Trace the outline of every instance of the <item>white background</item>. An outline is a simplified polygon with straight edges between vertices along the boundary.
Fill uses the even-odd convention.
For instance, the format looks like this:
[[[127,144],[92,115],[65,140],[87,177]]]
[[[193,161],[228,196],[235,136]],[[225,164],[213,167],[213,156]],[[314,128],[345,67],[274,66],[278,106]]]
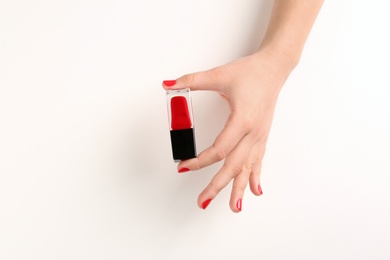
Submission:
[[[175,78],[185,73],[208,69],[254,52],[263,37],[273,1],[237,1],[233,0],[201,1],[128,1],[120,0],[22,1],[0,0],[0,259],[318,259],[390,259],[390,129],[389,30],[390,18],[385,1],[326,1],[306,45],[300,64],[291,75],[280,95],[261,178],[264,196],[256,197],[246,191],[241,214],[233,214],[228,207],[230,187],[226,188],[204,212],[196,206],[197,196],[222,164],[215,165],[199,171],[178,175],[172,162],[164,91],[160,88],[162,80]],[[199,152],[209,146],[224,125],[228,112],[226,106],[216,93],[192,93]]]

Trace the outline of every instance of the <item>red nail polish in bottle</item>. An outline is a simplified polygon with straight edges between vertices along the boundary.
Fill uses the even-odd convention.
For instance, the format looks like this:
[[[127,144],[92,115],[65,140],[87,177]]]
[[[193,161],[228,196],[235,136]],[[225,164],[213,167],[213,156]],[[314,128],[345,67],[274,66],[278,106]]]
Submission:
[[[194,124],[191,100],[190,91],[187,87],[186,89],[172,90],[168,90],[166,93],[167,97],[168,115],[169,122],[170,128],[171,144],[172,148],[173,158],[175,162],[179,162],[183,160],[194,158],[197,156],[196,151],[195,137],[194,130]]]

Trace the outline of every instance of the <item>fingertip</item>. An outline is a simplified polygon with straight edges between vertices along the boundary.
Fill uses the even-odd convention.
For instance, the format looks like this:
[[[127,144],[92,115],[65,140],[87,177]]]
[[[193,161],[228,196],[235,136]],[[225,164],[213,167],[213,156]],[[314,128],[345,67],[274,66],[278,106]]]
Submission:
[[[250,181],[250,189],[252,193],[256,196],[260,196],[262,193],[260,192],[261,188],[260,184],[257,183],[259,182],[253,181],[255,182]],[[259,189],[260,186],[260,191]]]
[[[164,80],[162,83],[162,87],[166,90],[173,90],[186,88],[182,86],[181,85],[178,79],[174,79],[176,80]]]
[[[212,200],[212,198],[211,200],[210,198],[205,200],[201,203],[200,208],[202,208],[204,210],[208,207]]]
[[[178,169],[178,173],[184,173],[190,171],[190,169],[185,167],[180,168]]]
[[[174,87],[181,86],[181,88],[188,88],[192,91],[195,90],[194,84],[193,82],[193,78],[196,76],[192,76],[196,73],[190,73],[192,74],[187,74],[182,76],[178,78],[175,85],[177,85]]]
[[[200,169],[198,161],[198,158],[194,158],[192,159],[188,159],[183,161],[178,164],[177,169],[180,170],[182,168],[187,168],[192,171],[194,170],[198,170]]]
[[[239,199],[231,199],[230,204],[229,202],[230,209],[231,207],[232,212],[237,213],[241,212],[242,210],[242,198],[237,198]]]
[[[258,189],[257,187],[258,191],[260,197],[263,193],[263,192],[262,188],[260,184],[258,184]]]
[[[192,169],[188,163],[184,163],[184,161],[180,162],[177,166],[177,169],[178,173],[184,173],[192,170]]]
[[[213,191],[212,185],[209,184],[199,195],[197,201],[198,207],[205,210],[209,205],[216,197],[218,194],[219,193],[214,190]]]
[[[252,180],[251,178],[250,183],[250,189],[252,193],[256,196],[260,196],[264,193],[263,192],[262,188],[258,180]]]
[[[205,210],[207,208],[214,198],[215,197],[208,195],[210,194],[205,194],[205,191],[204,191],[200,194],[199,194],[197,202],[199,208]]]
[[[174,84],[175,86],[177,81],[175,80],[165,80],[162,82],[162,86],[166,88],[170,88],[174,86]]]
[[[201,90],[211,90],[215,87],[216,83],[211,76],[209,71],[200,71],[202,72],[198,72],[186,74],[178,78],[176,83],[175,88],[188,88],[192,91]]]

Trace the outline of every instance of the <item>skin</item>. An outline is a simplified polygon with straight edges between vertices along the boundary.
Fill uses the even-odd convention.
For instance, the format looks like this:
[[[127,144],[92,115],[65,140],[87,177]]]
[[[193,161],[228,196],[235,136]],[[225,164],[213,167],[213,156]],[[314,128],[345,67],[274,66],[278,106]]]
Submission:
[[[199,90],[209,90],[217,92],[228,102],[231,112],[224,128],[211,146],[199,154],[197,158],[183,161],[178,164],[178,169],[187,168],[192,171],[201,169],[224,159],[224,164],[212,179],[206,188],[200,194],[197,202],[200,209],[206,200],[214,199],[223,188],[233,181],[229,206],[233,212],[240,212],[243,196],[248,183],[253,194],[258,196],[262,194],[260,186],[260,176],[262,161],[266,148],[267,141],[271,127],[276,103],[280,92],[289,75],[298,63],[306,40],[324,0],[275,0],[267,32],[259,48],[255,53],[207,71],[188,74],[176,79],[176,84],[172,86],[163,85],[164,89],[174,89],[189,88],[194,91]]]

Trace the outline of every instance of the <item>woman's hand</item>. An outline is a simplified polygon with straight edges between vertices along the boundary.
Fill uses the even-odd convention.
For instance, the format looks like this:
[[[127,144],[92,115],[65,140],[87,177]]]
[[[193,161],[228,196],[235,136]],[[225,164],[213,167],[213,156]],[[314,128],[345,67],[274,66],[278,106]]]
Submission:
[[[198,157],[180,162],[177,170],[181,172],[188,170],[198,170],[224,159],[223,167],[218,171],[209,184],[200,194],[198,198],[198,207],[205,209],[208,205],[229,182],[233,180],[233,185],[230,200],[230,207],[233,212],[238,212],[242,210],[242,201],[245,189],[249,181],[252,194],[259,196],[263,193],[260,184],[260,172],[267,141],[271,126],[277,98],[282,87],[293,67],[293,63],[282,57],[275,56],[268,52],[261,51],[234,61],[222,66],[206,71],[184,75],[175,81],[164,81],[163,85],[164,89],[174,89],[189,88],[193,90],[211,90],[219,93],[228,102],[231,112],[224,128],[218,136],[212,146],[200,153]]]

